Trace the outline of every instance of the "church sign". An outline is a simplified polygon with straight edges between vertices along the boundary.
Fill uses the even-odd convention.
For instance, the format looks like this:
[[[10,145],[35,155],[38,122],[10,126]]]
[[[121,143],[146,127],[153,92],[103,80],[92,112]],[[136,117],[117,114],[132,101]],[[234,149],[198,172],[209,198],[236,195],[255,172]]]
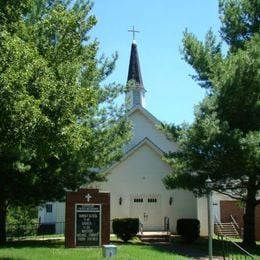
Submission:
[[[109,244],[110,236],[110,193],[106,192],[101,192],[97,189],[81,189],[76,192],[67,192],[66,197],[66,204],[65,235],[65,247],[77,247],[100,246],[105,244]]]
[[[101,210],[101,205],[97,204],[76,204],[76,223],[75,232],[76,246],[100,246],[100,234]]]

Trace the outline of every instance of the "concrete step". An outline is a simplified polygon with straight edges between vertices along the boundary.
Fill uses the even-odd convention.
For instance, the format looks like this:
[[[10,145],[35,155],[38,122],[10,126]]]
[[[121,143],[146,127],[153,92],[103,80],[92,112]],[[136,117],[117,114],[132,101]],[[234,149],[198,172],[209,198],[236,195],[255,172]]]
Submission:
[[[142,242],[156,243],[165,242],[169,242],[170,234],[171,233],[163,232],[142,232],[144,233],[140,233],[137,235]]]
[[[234,223],[218,223],[220,224],[215,224],[214,227],[214,231],[216,235],[232,237],[239,237],[239,234],[237,230],[233,224]]]
[[[153,243],[169,242],[169,237],[141,237],[140,239],[142,242]]]

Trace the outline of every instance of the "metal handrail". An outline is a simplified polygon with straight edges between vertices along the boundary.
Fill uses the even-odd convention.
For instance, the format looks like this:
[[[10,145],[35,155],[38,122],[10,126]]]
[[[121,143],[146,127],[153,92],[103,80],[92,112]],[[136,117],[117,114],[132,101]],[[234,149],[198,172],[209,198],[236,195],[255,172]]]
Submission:
[[[236,247],[249,257],[254,260],[257,259],[246,250],[240,246],[238,244],[227,237],[225,236],[220,236],[222,237],[222,241],[223,241],[223,237],[230,242]],[[225,255],[223,257],[225,260]]]
[[[167,236],[170,232],[170,224],[169,217],[164,217],[164,231],[168,232],[167,233]]]
[[[143,224],[139,218],[139,234],[142,235],[143,235]]]
[[[239,231],[240,228],[237,222],[233,216],[232,213],[230,216],[232,224],[233,222]]]
[[[216,221],[217,219],[217,224],[221,226],[222,229],[223,227],[223,226],[220,220],[216,214],[215,216]]]

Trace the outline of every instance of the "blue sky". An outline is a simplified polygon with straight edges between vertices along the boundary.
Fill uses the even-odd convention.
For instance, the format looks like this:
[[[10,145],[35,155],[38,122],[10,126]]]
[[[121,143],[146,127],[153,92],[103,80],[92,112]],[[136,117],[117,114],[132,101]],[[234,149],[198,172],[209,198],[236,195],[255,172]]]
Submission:
[[[183,33],[186,28],[197,36],[202,41],[210,27],[217,36],[220,26],[218,11],[218,0],[163,0],[159,1],[149,0],[95,0],[93,11],[98,20],[98,24],[94,28],[91,33],[92,37],[97,38],[100,42],[100,53],[110,56],[117,51],[119,55],[115,70],[112,75],[108,78],[108,82],[126,83],[132,39],[132,34],[127,31],[133,26],[141,32],[136,34],[136,39],[144,85],[147,91],[146,96],[147,109],[156,117],[160,120],[169,123],[181,124],[183,121],[191,123],[194,118],[194,105],[198,104],[202,99],[204,95],[204,91],[193,81],[189,75],[194,73],[192,69],[182,58],[180,52],[182,41]]]

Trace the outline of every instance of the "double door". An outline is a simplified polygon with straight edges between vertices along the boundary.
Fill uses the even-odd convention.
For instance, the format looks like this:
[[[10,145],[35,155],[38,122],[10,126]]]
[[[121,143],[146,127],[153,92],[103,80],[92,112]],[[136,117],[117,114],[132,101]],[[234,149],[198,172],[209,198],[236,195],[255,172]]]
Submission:
[[[143,230],[146,231],[151,231],[162,230],[161,206],[161,200],[160,195],[156,194],[146,195],[148,194],[139,194],[137,195],[131,195],[131,217],[139,218],[143,226]]]

